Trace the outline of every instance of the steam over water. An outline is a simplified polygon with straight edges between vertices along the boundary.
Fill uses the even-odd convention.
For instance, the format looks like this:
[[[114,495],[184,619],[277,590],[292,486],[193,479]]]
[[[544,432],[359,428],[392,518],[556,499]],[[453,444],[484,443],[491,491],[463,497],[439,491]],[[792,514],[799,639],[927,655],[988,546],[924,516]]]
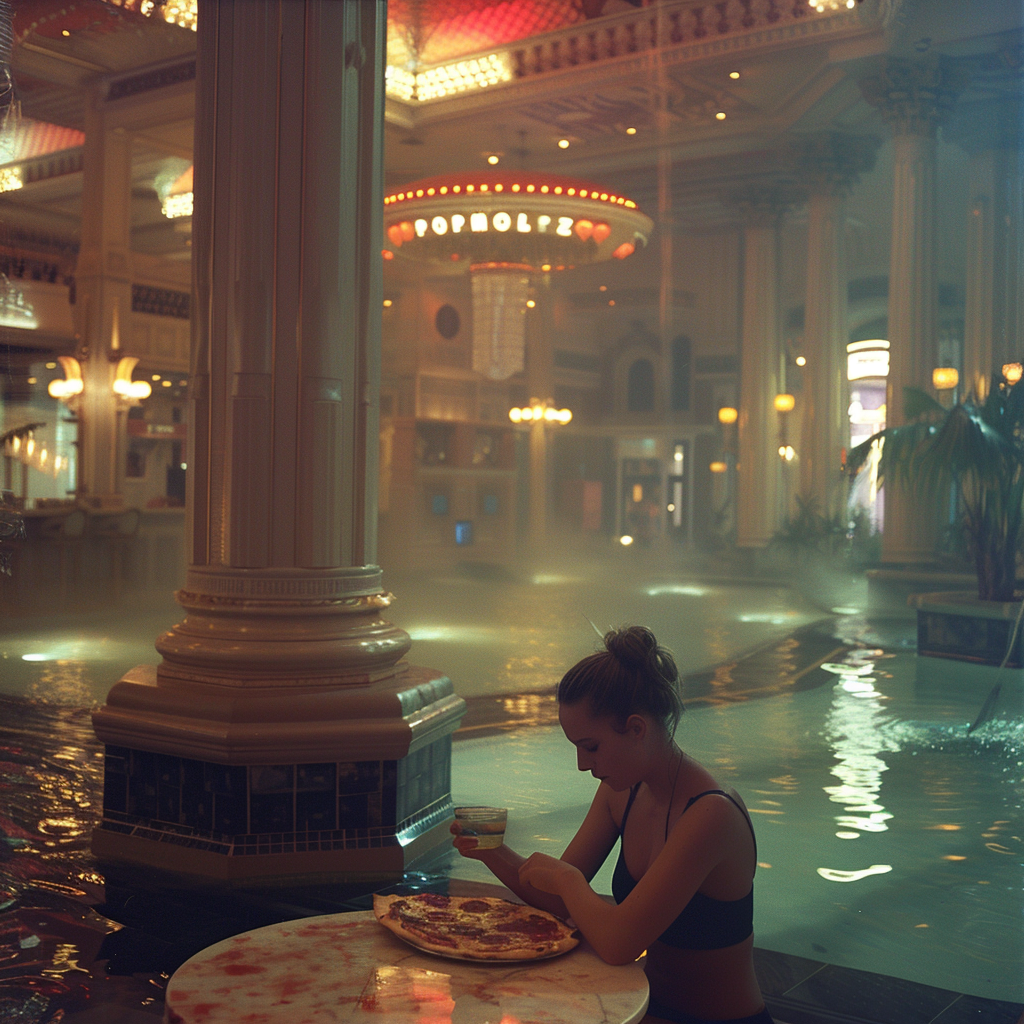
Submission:
[[[519,574],[494,569],[388,577],[397,598],[389,617],[413,636],[412,661],[443,669],[470,703],[488,701],[521,724],[498,735],[469,731],[453,747],[454,801],[509,806],[508,842],[519,850],[562,851],[594,794],[594,779],[576,771],[571,748],[551,718],[550,690],[566,667],[600,643],[593,629],[642,621],[675,651],[685,679],[688,709],[677,732],[680,744],[746,798],[759,837],[755,940],[758,946],[991,998],[1024,1001],[1019,965],[1024,958],[1020,925],[1024,740],[1020,682],[1008,674],[991,720],[968,733],[991,683],[932,679],[917,666],[910,620],[868,620],[857,607],[865,595],[843,582],[842,594],[817,592],[806,598],[783,586],[705,579],[700,574],[625,562],[607,567],[577,566]],[[118,926],[102,915],[104,881],[87,849],[101,799],[102,755],[87,714],[123,671],[158,658],[151,643],[181,612],[168,602],[132,622],[119,615],[77,617],[59,626],[13,625],[0,640],[0,905],[14,930],[0,1000],[36,999],[40,1009],[116,1003],[158,1016],[160,978],[139,973],[111,980],[93,965],[106,935]],[[453,857],[446,868],[457,877],[484,878],[480,865]],[[595,885],[610,890],[610,864]]]

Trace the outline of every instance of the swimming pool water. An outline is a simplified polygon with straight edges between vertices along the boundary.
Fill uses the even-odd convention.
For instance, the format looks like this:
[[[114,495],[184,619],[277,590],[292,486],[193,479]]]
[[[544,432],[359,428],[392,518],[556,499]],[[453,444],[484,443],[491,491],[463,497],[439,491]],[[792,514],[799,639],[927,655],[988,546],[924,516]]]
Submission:
[[[688,710],[676,734],[679,744],[745,797],[757,830],[759,868],[755,886],[755,941],[758,946],[994,999],[1024,1000],[1022,822],[1024,755],[1020,682],[1007,680],[993,720],[967,735],[989,686],[950,686],[930,680],[914,654],[861,647],[822,671],[824,682],[815,688],[774,697]],[[568,842],[589,805],[596,783],[576,770],[572,748],[556,727],[543,727],[501,738],[460,741],[453,752],[453,796],[458,803],[490,803],[509,807],[508,843],[525,854],[536,848],[557,855]],[[487,878],[486,868],[458,857],[451,867],[457,877]],[[598,891],[609,892],[612,857],[593,882]]]

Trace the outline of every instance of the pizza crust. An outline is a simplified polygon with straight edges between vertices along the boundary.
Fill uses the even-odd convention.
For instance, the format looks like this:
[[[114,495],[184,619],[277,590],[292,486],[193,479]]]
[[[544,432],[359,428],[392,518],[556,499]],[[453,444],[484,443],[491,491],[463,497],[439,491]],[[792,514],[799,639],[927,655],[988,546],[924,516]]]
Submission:
[[[517,961],[548,958],[569,951],[579,943],[579,936],[571,927],[547,912],[495,897],[451,897],[428,893],[407,896],[374,894],[374,913],[379,923],[403,940],[423,950],[451,958],[490,961]]]

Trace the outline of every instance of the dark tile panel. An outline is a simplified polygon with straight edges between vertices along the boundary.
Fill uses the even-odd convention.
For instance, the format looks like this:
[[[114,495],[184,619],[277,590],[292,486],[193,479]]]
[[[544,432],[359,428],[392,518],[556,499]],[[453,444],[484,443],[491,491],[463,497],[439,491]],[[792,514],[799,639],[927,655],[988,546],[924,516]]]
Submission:
[[[961,995],[955,1002],[936,1017],[931,1024],[1017,1024],[1024,1019],[1024,1004],[985,999],[968,995]]]
[[[843,1015],[874,1024],[929,1024],[958,997],[956,993],[895,978],[827,965],[784,994],[787,1003],[799,1003],[810,1012],[838,1008]],[[794,1019],[790,1024],[802,1024]]]
[[[284,792],[253,793],[250,798],[249,815],[249,832],[257,834],[294,831],[295,807],[294,796],[290,788]]]
[[[301,764],[296,766],[296,788],[298,792],[316,791],[335,792],[337,769],[337,765],[333,763],[323,764]]]
[[[250,793],[255,794],[286,794],[291,795],[294,789],[295,765],[277,765],[267,766],[261,765],[250,767]]]
[[[135,832],[186,845],[210,842],[223,851],[244,854],[279,852],[302,844],[310,849],[340,849],[357,845],[368,847],[393,845],[401,821],[403,830],[422,827],[428,818],[432,823],[439,803],[450,810],[450,736],[397,761],[379,761],[243,766],[228,766],[122,748],[109,748],[106,759],[105,821],[125,825]]]
[[[104,774],[103,807],[105,813],[112,811],[126,813],[128,809],[128,777],[125,772],[113,771],[110,766],[110,759],[108,759]]]
[[[296,795],[295,810],[295,823],[296,831],[309,831],[332,830],[338,827],[338,819],[333,786],[330,791],[320,790],[299,791]]]
[[[381,788],[381,762],[377,761],[341,763],[337,765],[338,794],[359,794],[377,791]]]

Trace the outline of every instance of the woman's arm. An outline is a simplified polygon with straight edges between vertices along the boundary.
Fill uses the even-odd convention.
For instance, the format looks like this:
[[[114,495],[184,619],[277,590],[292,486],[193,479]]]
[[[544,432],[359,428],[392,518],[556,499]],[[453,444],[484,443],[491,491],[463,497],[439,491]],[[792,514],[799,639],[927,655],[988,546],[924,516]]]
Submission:
[[[520,870],[527,860],[506,845],[490,849],[478,849],[476,838],[462,836],[457,822],[450,829],[456,837],[453,844],[463,856],[479,860],[508,888],[527,903],[563,918],[570,916],[565,903],[558,894],[537,888],[520,877]],[[608,801],[610,790],[603,783],[595,795],[587,815],[573,839],[562,855],[561,861],[577,870],[589,881],[602,865],[618,836],[618,828],[612,817]]]
[[[599,956],[610,964],[625,964],[637,959],[665,930],[689,902],[701,884],[724,857],[727,843],[734,839],[729,807],[722,801],[707,799],[699,802],[688,812],[686,822],[678,821],[661,852],[622,904],[607,904],[590,886],[582,871],[570,864],[539,854],[532,855],[520,868],[520,882],[560,897],[570,915]]]
[[[456,837],[453,845],[464,856],[481,861],[499,881],[527,904],[549,912],[563,919],[569,915],[562,898],[555,894],[538,889],[519,878],[520,867],[526,862],[524,858],[506,845],[495,848],[479,850],[476,837],[462,837],[458,830],[458,824],[454,823],[450,828]]]

